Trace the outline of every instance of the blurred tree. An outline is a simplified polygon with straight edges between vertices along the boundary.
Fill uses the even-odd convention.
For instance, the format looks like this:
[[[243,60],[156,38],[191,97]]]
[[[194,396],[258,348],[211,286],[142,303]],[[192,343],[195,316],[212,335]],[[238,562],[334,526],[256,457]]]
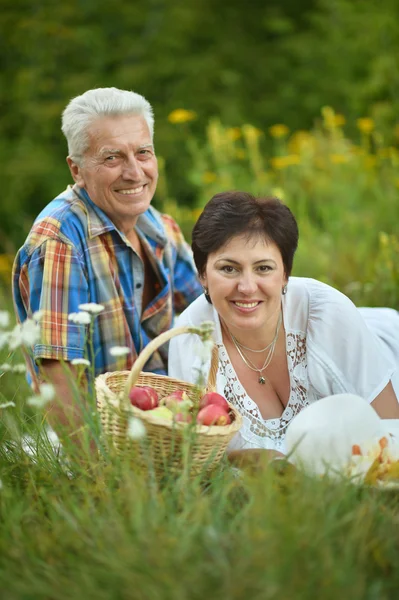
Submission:
[[[149,0],[144,4],[138,1],[72,0],[65,2],[53,0],[3,0],[0,16],[1,64],[0,160],[3,167],[2,201],[0,207],[0,251],[12,252],[23,240],[33,216],[71,181],[65,162],[66,144],[60,131],[60,115],[69,99],[92,87],[113,86],[135,90],[146,96],[153,105],[156,113],[156,143],[158,155],[165,157],[169,192],[179,203],[192,204],[197,191],[187,176],[189,161],[185,148],[187,128],[197,137],[204,138],[205,126],[210,117],[217,116],[228,126],[250,122],[264,130],[274,123],[282,122],[293,128],[308,128],[324,104],[331,105],[351,118],[368,114],[380,120],[388,132],[397,117],[399,106],[399,20],[397,0],[300,0],[252,0],[244,5],[241,0],[199,0],[188,4],[186,0]],[[174,124],[167,121],[168,114],[178,108],[193,110],[199,117],[190,123]]]

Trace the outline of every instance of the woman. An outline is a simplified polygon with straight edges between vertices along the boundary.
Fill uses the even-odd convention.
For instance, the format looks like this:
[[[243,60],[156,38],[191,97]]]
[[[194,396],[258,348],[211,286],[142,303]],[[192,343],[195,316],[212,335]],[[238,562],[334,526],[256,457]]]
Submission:
[[[228,192],[215,195],[205,207],[193,230],[192,243],[194,257],[204,293],[180,315],[177,325],[197,325],[205,321],[213,321],[215,325],[214,339],[220,360],[216,389],[243,414],[243,426],[230,445],[229,450],[260,448],[284,453],[285,432],[292,419],[305,407],[323,397],[346,392],[357,394],[369,401],[381,418],[399,419],[398,386],[395,393],[392,381],[399,363],[399,314],[391,309],[365,309],[365,314],[373,325],[373,332],[367,325],[361,313],[346,296],[330,286],[312,279],[290,276],[298,240],[297,223],[289,208],[274,198],[256,198],[245,192]],[[197,335],[185,335],[174,338],[170,343],[169,360],[169,375],[195,383],[201,364]],[[379,327],[378,313],[383,314],[383,325],[389,333],[382,341],[376,333]]]

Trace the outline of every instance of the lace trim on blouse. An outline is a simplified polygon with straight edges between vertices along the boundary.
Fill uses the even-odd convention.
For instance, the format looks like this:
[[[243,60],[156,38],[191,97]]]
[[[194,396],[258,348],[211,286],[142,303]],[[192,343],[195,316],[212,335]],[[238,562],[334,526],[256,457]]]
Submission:
[[[312,401],[309,397],[309,384],[306,353],[306,337],[300,333],[287,333],[286,340],[287,361],[290,380],[290,396],[281,417],[264,420],[256,403],[247,395],[238,378],[232,366],[224,345],[218,343],[219,355],[219,367],[226,380],[224,394],[227,400],[236,407],[243,416],[243,425],[239,433],[244,440],[259,447],[265,447],[268,438],[272,443],[273,447],[277,449],[281,448],[284,442],[286,430],[293,417]]]

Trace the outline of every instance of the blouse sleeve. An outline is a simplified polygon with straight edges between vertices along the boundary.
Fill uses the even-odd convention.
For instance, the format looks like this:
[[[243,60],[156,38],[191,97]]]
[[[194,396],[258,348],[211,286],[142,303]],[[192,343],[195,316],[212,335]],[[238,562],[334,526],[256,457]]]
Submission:
[[[324,284],[320,284],[310,291],[307,339],[308,366],[310,382],[321,396],[347,392],[362,396],[369,402],[373,401],[389,382],[395,370],[395,366],[386,355],[378,337],[370,331],[358,310],[349,298],[333,288]]]
[[[195,334],[182,334],[171,339],[169,343],[168,372],[169,376],[194,384],[198,383],[200,375],[206,379],[210,366],[210,360],[199,336]],[[207,307],[203,308],[202,296],[200,297],[184,311],[177,319],[175,325],[176,327],[187,326],[198,326],[204,321],[210,321],[212,312]]]

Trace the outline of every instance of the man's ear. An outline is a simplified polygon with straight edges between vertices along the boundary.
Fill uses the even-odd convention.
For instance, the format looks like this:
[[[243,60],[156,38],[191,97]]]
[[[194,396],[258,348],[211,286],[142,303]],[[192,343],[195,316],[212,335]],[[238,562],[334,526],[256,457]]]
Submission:
[[[66,159],[68,165],[73,179],[80,187],[84,187],[85,185],[84,177],[83,176],[81,167],[76,163],[73,160],[69,155]]]

